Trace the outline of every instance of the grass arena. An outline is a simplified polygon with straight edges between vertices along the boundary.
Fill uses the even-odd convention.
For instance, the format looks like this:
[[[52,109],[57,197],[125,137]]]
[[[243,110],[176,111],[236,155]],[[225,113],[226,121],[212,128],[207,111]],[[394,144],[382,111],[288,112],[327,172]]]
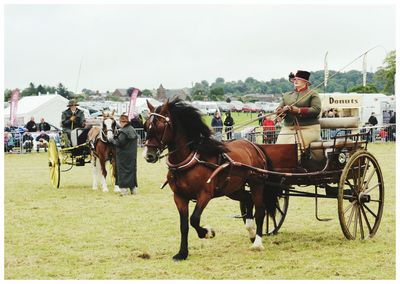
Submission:
[[[169,187],[158,189],[165,180],[167,169],[164,160],[155,164],[148,164],[142,157],[142,148],[138,153],[139,195],[122,197],[111,192],[92,191],[92,166],[75,167],[70,171],[61,173],[61,187],[54,190],[50,184],[47,153],[13,154],[5,155],[4,166],[5,191],[4,202],[4,265],[5,279],[257,279],[330,279],[334,280],[353,279],[395,279],[395,142],[368,144],[368,149],[377,159],[382,169],[385,185],[385,201],[382,220],[378,231],[374,238],[364,241],[349,241],[343,236],[337,216],[337,202],[333,200],[319,200],[319,216],[333,218],[328,222],[320,222],[315,219],[314,198],[291,198],[285,222],[277,235],[263,237],[265,250],[260,252],[251,251],[249,239],[242,221],[231,217],[239,214],[239,203],[225,197],[213,199],[202,216],[202,225],[210,225],[216,230],[216,237],[212,239],[199,239],[193,228],[189,228],[189,258],[176,264],[171,258],[179,248],[179,217]],[[190,202],[190,212],[194,207],[194,203]],[[113,181],[108,178],[109,189]]]

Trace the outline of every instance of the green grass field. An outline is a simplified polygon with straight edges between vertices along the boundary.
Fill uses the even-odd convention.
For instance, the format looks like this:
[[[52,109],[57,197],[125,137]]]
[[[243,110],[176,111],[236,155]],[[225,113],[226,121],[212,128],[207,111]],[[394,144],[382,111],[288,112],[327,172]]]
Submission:
[[[46,153],[10,154],[5,155],[4,239],[4,266],[5,279],[235,279],[330,279],[334,280],[353,279],[395,279],[395,143],[369,145],[369,150],[377,157],[383,172],[385,184],[385,206],[382,221],[376,236],[368,241],[348,241],[342,234],[337,215],[337,203],[334,199],[321,201],[320,209],[322,217],[333,217],[331,222],[318,222],[314,217],[314,198],[291,198],[286,219],[278,235],[263,238],[265,250],[261,252],[251,251],[247,233],[241,220],[230,217],[239,213],[238,203],[224,197],[212,200],[204,212],[201,224],[210,225],[216,230],[216,238],[207,240],[198,239],[196,232],[191,227],[189,233],[189,256],[186,261],[175,263],[171,258],[178,251],[180,238],[178,213],[168,186],[162,190],[158,188],[164,181],[167,170],[165,163],[147,164],[142,157],[138,157],[139,195],[121,197],[113,193],[110,180],[110,192],[92,191],[91,186],[91,166],[76,168],[61,174],[61,189],[54,189],[50,186]],[[191,202],[190,209],[195,208]]]

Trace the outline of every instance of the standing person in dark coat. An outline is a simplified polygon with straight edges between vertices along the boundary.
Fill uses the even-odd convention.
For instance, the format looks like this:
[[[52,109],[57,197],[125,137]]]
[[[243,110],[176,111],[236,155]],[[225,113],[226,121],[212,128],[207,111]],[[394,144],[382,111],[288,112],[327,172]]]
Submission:
[[[227,135],[227,140],[231,140],[232,138],[232,133],[234,122],[234,121],[231,115],[230,111],[228,111],[224,123],[225,127],[225,131]]]
[[[373,126],[377,125],[378,123],[376,116],[375,118],[375,113],[373,112],[372,111],[371,115],[368,120],[368,123],[372,125]]]
[[[138,136],[134,129],[130,123],[128,116],[125,113],[120,116],[119,122],[121,127],[118,132],[116,136],[110,142],[116,146],[116,175],[117,173],[115,184],[119,186],[121,195],[128,195],[128,187],[132,194],[137,194],[137,189],[138,185],[137,180],[137,142]]]

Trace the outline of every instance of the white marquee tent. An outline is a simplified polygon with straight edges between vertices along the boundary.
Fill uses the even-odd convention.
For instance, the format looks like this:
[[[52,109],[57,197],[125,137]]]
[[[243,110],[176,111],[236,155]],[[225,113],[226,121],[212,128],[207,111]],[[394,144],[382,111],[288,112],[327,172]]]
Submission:
[[[31,117],[34,117],[36,123],[39,123],[41,118],[45,118],[45,121],[57,127],[60,127],[61,121],[61,112],[67,109],[68,101],[67,99],[57,94],[51,95],[45,95],[24,97],[18,101],[17,118],[18,126],[23,126],[29,121]],[[4,121],[6,125],[10,120],[10,107],[7,107],[4,111]],[[85,113],[85,117],[89,115],[88,111],[84,109]]]

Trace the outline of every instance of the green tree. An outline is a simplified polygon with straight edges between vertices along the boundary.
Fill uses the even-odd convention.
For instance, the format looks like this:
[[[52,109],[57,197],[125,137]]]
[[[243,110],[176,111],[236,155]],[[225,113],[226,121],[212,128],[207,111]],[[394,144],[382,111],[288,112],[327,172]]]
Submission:
[[[374,79],[379,81],[380,80],[384,81],[384,85],[383,92],[386,94],[395,94],[395,86],[396,62],[396,53],[394,50],[389,52],[384,61],[384,66],[380,67],[376,73]]]
[[[356,85],[349,88],[348,91],[349,93],[353,92],[358,93],[378,93],[378,91],[375,85],[371,84],[366,84],[365,88],[363,85]]]
[[[142,92],[141,96],[144,97],[152,97],[152,93],[151,90],[147,89],[144,89]]]
[[[10,101],[12,93],[12,90],[9,89],[5,89],[4,92],[4,102],[6,102]]]
[[[70,99],[72,96],[72,94],[68,91],[66,87],[64,87],[62,83],[59,83],[56,90],[58,94],[68,99]]]
[[[37,95],[37,91],[35,86],[34,83],[31,82],[29,85],[29,87],[25,89],[21,92],[21,97]]]
[[[219,100],[223,100],[224,96],[224,89],[221,87],[217,87],[210,90],[210,96],[209,96],[211,100],[215,101]]]

